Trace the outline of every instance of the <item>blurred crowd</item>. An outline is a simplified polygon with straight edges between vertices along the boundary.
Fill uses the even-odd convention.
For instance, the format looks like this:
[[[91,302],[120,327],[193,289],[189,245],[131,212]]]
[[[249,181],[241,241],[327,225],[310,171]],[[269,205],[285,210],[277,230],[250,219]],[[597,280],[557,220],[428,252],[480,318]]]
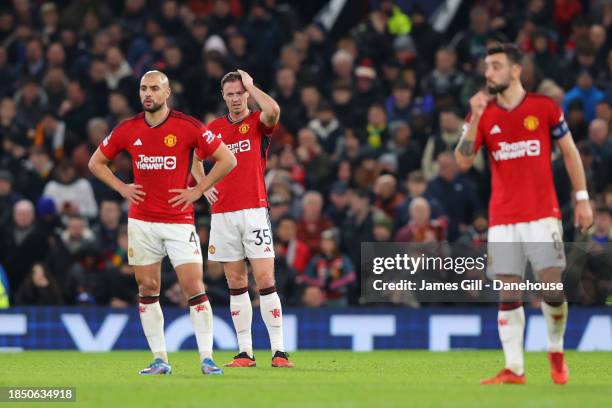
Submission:
[[[469,98],[484,85],[484,51],[489,41],[513,41],[525,52],[523,83],[527,90],[548,95],[562,106],[585,167],[595,215],[595,225],[584,234],[574,230],[571,185],[558,152],[551,159],[563,217],[565,241],[582,241],[590,251],[570,268],[577,303],[604,305],[612,286],[612,267],[605,252],[612,237],[612,1],[592,0],[465,1],[446,30],[435,31],[426,12],[417,5],[402,8],[392,0],[352,2],[359,22],[337,30],[298,12],[305,6],[300,1],[174,0],[55,1],[15,0],[0,3],[0,306],[42,304],[92,304],[127,307],[138,300],[133,270],[127,263],[126,202],[89,174],[86,162],[101,141],[116,124],[142,110],[138,96],[139,77],[149,69],[163,70],[171,80],[171,106],[206,122],[226,112],[218,85],[223,74],[241,67],[281,105],[281,120],[269,152],[266,177],[275,242],[277,287],[286,304],[312,307],[358,305],[362,300],[360,242],[459,242],[477,249],[486,243],[490,181],[485,154],[480,154],[472,171],[461,173],[452,154],[461,134]],[[229,304],[229,295],[221,266],[208,262],[205,280],[212,303]],[[164,302],[186,304],[169,263],[163,263]],[[197,228],[205,255],[210,223],[208,206],[203,198],[196,204]],[[131,181],[130,157],[118,156],[112,168],[123,181]],[[416,306],[418,298],[390,300]]]

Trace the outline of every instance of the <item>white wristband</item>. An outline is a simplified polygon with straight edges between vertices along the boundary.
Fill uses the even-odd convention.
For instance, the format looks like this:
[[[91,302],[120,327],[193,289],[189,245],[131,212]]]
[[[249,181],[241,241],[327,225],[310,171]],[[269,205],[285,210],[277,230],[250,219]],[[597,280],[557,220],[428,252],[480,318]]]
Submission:
[[[577,190],[575,197],[576,197],[576,201],[580,201],[584,200],[588,201],[589,199],[589,195],[587,191],[585,190],[579,190],[578,192]]]

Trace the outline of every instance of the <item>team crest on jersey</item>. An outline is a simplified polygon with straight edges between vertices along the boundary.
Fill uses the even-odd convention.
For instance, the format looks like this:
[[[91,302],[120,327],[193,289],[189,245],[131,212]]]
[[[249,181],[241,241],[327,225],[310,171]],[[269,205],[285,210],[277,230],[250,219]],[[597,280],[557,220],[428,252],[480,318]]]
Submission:
[[[249,131],[250,127],[249,124],[248,124],[244,123],[246,124],[241,124],[239,127],[239,131],[241,134],[245,134]]]
[[[214,245],[209,245],[208,251],[210,254],[214,254],[216,251],[216,249]]]
[[[530,115],[525,118],[523,123],[525,128],[530,131],[534,131],[538,128],[539,124],[539,122],[538,118],[532,115]]]
[[[133,247],[132,249],[131,246],[128,250],[128,257],[132,258],[134,255]]]
[[[168,147],[173,147],[175,146],[177,142],[177,138],[176,136],[172,134],[169,134],[164,137],[164,144]]]

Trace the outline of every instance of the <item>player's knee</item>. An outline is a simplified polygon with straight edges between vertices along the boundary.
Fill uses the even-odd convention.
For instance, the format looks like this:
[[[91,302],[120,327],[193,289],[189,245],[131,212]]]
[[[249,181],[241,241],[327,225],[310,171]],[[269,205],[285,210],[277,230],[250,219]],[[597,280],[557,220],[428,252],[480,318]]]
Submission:
[[[248,278],[245,276],[234,276],[226,275],[226,277],[228,284],[230,288],[240,288],[248,286]]]
[[[152,278],[146,277],[148,278],[142,278],[138,279],[138,284],[139,294],[142,296],[148,296],[155,295],[160,293],[160,280],[156,278]]]
[[[182,289],[188,298],[205,292],[205,287],[202,281],[198,279],[194,279],[182,283]]]
[[[246,272],[231,271],[225,271],[226,279],[230,288],[240,288],[248,286],[248,277]]]
[[[276,286],[275,285],[275,281],[273,276],[260,276],[256,281],[258,289],[260,290],[268,288]]]

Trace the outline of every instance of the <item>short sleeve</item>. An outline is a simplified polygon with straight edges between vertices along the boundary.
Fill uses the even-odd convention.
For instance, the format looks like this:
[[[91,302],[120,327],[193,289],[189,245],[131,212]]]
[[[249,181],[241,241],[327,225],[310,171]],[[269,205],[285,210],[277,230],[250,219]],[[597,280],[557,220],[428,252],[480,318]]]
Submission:
[[[478,152],[484,140],[484,133],[481,131],[480,122],[477,128],[476,135],[474,143],[474,153]],[[464,124],[463,123],[462,133],[461,137],[462,137],[466,134],[468,130],[471,117],[471,113],[467,113],[469,114],[466,116]]]
[[[125,126],[120,124],[111,131],[103,140],[99,146],[100,151],[110,160],[113,160],[117,154],[124,150],[125,136]]]
[[[257,128],[259,132],[263,135],[267,136],[272,134],[276,129],[277,128],[277,124],[271,127],[267,127],[261,120],[261,112],[257,112],[257,118],[256,116],[257,122]]]
[[[564,117],[563,110],[554,101],[550,100],[549,119],[550,133],[552,140],[557,140],[561,138],[566,135],[569,131],[569,127]]]
[[[215,135],[210,129],[203,124],[202,123],[198,130],[198,134],[196,138],[196,150],[195,152],[198,157],[203,160],[212,155],[222,142],[222,139],[220,134]]]

